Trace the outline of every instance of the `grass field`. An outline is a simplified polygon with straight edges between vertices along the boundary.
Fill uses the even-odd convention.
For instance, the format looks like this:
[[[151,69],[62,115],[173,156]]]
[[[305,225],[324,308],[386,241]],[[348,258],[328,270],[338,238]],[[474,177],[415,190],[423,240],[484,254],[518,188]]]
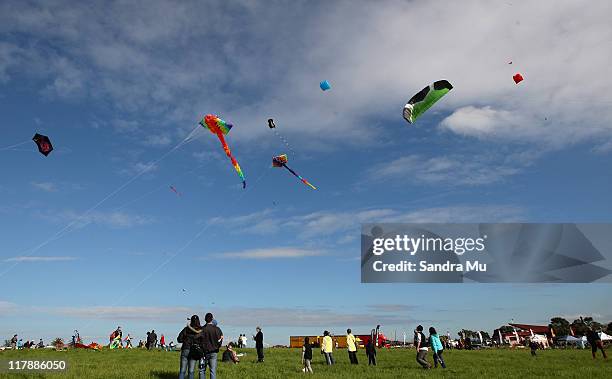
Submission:
[[[600,356],[593,362],[589,350],[554,350],[538,351],[537,357],[531,357],[528,350],[499,350],[467,351],[453,350],[444,352],[448,369],[422,370],[415,361],[415,351],[406,349],[382,350],[378,354],[378,367],[368,367],[364,351],[358,352],[360,366],[350,366],[345,349],[334,353],[337,364],[331,367],[325,366],[323,355],[315,354],[313,362],[314,378],[368,378],[435,377],[488,378],[494,377],[513,378],[553,377],[594,378],[612,378],[612,359],[604,360]],[[74,350],[60,352],[32,350],[0,352],[0,360],[5,365],[7,360],[66,360],[69,367],[66,372],[53,374],[44,373],[28,374],[14,374],[0,373],[0,378],[44,378],[48,377],[77,378],[178,378],[179,352],[135,350],[104,350],[100,351]],[[247,354],[237,366],[219,362],[217,376],[221,378],[278,378],[303,377],[300,360],[301,352],[296,349],[267,349],[265,363],[257,365],[255,350],[243,349]],[[431,363],[431,353],[428,357]]]

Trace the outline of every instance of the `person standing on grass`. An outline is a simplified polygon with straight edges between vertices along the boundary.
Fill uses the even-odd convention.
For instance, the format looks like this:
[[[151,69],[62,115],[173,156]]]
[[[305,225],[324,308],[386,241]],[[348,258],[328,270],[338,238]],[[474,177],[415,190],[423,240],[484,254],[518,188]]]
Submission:
[[[312,366],[311,368],[312,354],[312,345],[310,344],[309,337],[305,337],[302,352],[303,372],[306,373],[313,373]]]
[[[335,364],[335,362],[333,356],[333,341],[330,335],[330,332],[326,330],[325,332],[324,330],[324,336],[321,345],[321,350],[324,355],[325,355],[326,363],[327,365],[331,365]]]
[[[15,350],[17,348],[18,336],[16,333],[11,339],[10,341],[10,345],[11,349]]]
[[[165,350],[166,346],[165,345],[165,337],[162,333],[160,341],[160,346],[162,350]]]
[[[372,338],[370,338],[367,343],[365,347],[366,354],[368,358],[368,365],[371,365],[376,366],[376,348]]]
[[[353,364],[357,365],[358,364],[357,353],[357,345],[355,336],[352,333],[351,329],[347,329],[347,335],[346,337],[348,352],[350,363]]]
[[[430,338],[429,336],[429,341],[433,351],[434,367],[437,368],[439,361],[442,368],[446,368],[444,360],[442,357],[443,350],[443,346],[437,333],[434,327],[430,327],[429,330]]]
[[[596,359],[596,353],[599,348],[602,352],[604,359],[608,359],[605,351],[603,345],[602,341],[598,333],[594,330],[592,326],[591,326],[587,332],[586,337],[587,337],[587,341],[590,345],[592,350],[592,355],[593,359]]]
[[[208,312],[205,316],[205,320],[206,324],[203,329],[202,334],[204,355],[203,360],[200,365],[200,379],[206,379],[206,371],[207,365],[210,369],[210,379],[216,379],[217,355],[222,344],[223,338],[223,334],[220,328],[215,325],[213,314]]]
[[[151,332],[152,346],[152,348],[156,348],[158,344],[158,339],[157,335],[153,329]]]
[[[414,345],[417,351],[416,361],[425,369],[431,369],[431,366],[427,360],[427,353],[429,349],[428,347],[429,345],[428,340],[424,334],[422,325],[418,325],[414,332]]]
[[[263,343],[264,337],[261,329],[259,326],[255,328],[257,333],[254,337],[258,359],[257,363],[261,363],[264,362],[264,356]]]
[[[538,348],[538,344],[533,340],[530,340],[529,345],[531,352],[531,356],[535,357],[536,356],[536,352]]]
[[[182,343],[180,358],[180,366],[179,379],[184,379],[187,372],[189,379],[194,379],[195,365],[203,357],[202,344],[202,329],[198,315],[193,315],[190,320],[190,322],[180,333],[177,338],[178,342]],[[149,346],[148,341],[146,346]]]

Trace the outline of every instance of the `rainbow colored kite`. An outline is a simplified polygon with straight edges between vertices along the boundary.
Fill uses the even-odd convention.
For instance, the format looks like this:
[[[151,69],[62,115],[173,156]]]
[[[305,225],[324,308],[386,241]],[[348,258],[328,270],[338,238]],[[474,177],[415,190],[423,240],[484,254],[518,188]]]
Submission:
[[[225,140],[224,135],[228,134],[231,129],[233,125],[226,122],[215,115],[211,114],[207,114],[204,118],[199,124],[207,129],[218,137],[226,154],[230,159],[235,169],[242,181],[243,188],[246,188],[246,182],[242,171],[237,161],[232,155],[230,150]]]
[[[278,156],[273,157],[272,163],[274,168],[275,167],[284,167],[289,171],[295,176],[300,179],[303,183],[316,190],[317,188],[290,168],[285,164],[288,162],[288,158],[286,154],[283,154]]]

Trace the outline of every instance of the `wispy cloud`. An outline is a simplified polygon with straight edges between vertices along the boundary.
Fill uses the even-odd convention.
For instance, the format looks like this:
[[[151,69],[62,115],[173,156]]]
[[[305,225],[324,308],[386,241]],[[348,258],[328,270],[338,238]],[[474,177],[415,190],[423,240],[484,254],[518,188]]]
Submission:
[[[411,311],[415,309],[415,306],[403,304],[374,304],[366,306],[373,311],[380,312],[389,312],[393,313],[400,312],[406,312]]]
[[[253,326],[254,319],[263,327],[318,327],[327,328],[333,326],[345,327],[349,325],[361,326],[365,325],[369,326],[378,324],[395,325],[409,322],[410,318],[405,315],[396,315],[385,313],[378,314],[374,312],[340,312],[324,307],[314,307],[310,308],[296,307],[231,307],[214,310],[215,318],[225,326]],[[113,320],[144,320],[173,323],[183,323],[189,315],[201,313],[201,309],[185,307],[161,307],[101,306],[94,306],[92,307],[69,307],[47,308],[47,312],[78,318]]]
[[[271,259],[300,258],[323,255],[325,253],[321,251],[287,247],[277,247],[275,248],[251,249],[235,252],[229,252],[214,254],[211,256],[218,258],[245,259],[254,259],[258,260],[263,259]]]
[[[437,222],[508,222],[526,220],[526,211],[522,208],[509,205],[456,205],[458,206],[436,207],[419,209],[407,211],[388,208],[347,211],[320,211],[301,215],[285,216],[281,225],[278,222],[278,218],[273,210],[268,210],[232,217],[215,218],[209,222],[221,225],[226,225],[243,233],[248,233],[265,235],[279,232],[291,229],[299,237],[308,239],[333,236],[339,233],[353,232],[358,236],[360,224],[379,222],[383,223],[404,222],[408,223]],[[345,243],[350,240],[345,235],[338,239],[338,243]]]
[[[150,307],[142,306],[138,307],[130,306],[92,306],[90,307],[60,307],[47,309],[48,312],[72,317],[90,319],[121,320],[150,320],[162,322],[174,322],[183,321],[187,317],[194,314],[195,310],[187,307]]]
[[[158,165],[152,162],[136,162],[131,164],[126,168],[120,169],[120,173],[124,175],[137,175],[150,174],[158,169]]]
[[[18,308],[17,305],[11,302],[4,301],[0,301],[0,317],[16,310]]]
[[[31,184],[34,188],[47,192],[56,192],[57,188],[56,184],[49,182],[32,182]]]
[[[5,262],[51,262],[70,261],[77,260],[77,257],[65,256],[18,256],[16,257],[12,257],[5,260]]]
[[[464,185],[471,186],[492,184],[503,180],[520,172],[522,165],[517,161],[508,161],[505,156],[501,158],[493,156],[443,156],[425,157],[418,155],[409,155],[376,165],[368,170],[366,174],[372,182],[391,181],[399,184],[409,182],[416,185],[423,185],[442,184],[450,186],[457,186]]]
[[[142,140],[142,144],[147,145],[145,146],[160,147],[168,146],[172,141],[172,139],[166,135],[149,135]]]
[[[153,217],[134,214],[123,211],[112,211],[108,212],[102,211],[95,211],[87,213],[81,213],[71,210],[63,210],[37,214],[39,217],[54,222],[59,222],[73,225],[74,227],[79,228],[92,224],[100,225],[115,228],[127,228],[151,224],[156,221]]]

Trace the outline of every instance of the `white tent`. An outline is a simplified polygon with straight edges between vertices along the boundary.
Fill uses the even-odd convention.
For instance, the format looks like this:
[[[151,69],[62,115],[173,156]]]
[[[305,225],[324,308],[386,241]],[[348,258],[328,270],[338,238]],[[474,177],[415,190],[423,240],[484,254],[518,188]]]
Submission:
[[[570,343],[576,343],[581,340],[580,339],[570,335],[565,335],[567,336],[559,337],[558,340],[559,341]]]
[[[549,346],[548,340],[546,336],[545,335],[541,335],[535,334],[531,337],[530,336],[530,340],[537,343],[541,343],[545,348],[548,348]]]
[[[599,335],[602,341],[612,341],[612,336],[609,335],[603,332],[600,332]]]

